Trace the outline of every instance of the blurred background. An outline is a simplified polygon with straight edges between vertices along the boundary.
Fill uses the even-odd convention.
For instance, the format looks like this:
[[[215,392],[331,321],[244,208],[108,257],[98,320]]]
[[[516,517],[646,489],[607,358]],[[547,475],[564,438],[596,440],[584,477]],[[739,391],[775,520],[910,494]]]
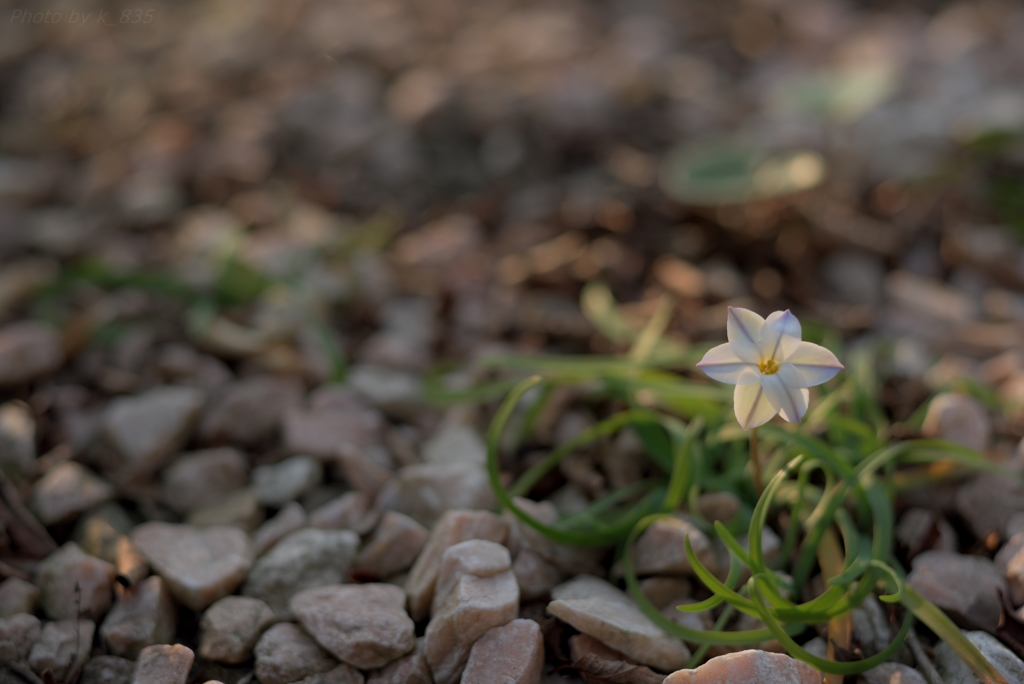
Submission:
[[[0,383],[13,387],[61,368],[58,381],[79,388],[52,400],[72,407],[168,381],[260,372],[298,373],[311,384],[343,376],[352,362],[416,373],[492,349],[615,352],[614,320],[647,319],[663,293],[677,301],[669,333],[681,341],[721,338],[728,304],[766,312],[791,306],[812,330],[833,330],[848,338],[883,335],[893,341],[893,370],[923,384],[906,405],[956,378],[983,379],[1009,398],[1024,397],[1024,254],[1020,242],[1024,229],[1024,5],[1006,0],[973,2],[800,0],[580,2],[229,0],[159,2],[4,0],[0,24],[0,318],[44,320],[60,329],[59,349],[48,356],[40,330],[18,333],[26,355],[0,369]]]

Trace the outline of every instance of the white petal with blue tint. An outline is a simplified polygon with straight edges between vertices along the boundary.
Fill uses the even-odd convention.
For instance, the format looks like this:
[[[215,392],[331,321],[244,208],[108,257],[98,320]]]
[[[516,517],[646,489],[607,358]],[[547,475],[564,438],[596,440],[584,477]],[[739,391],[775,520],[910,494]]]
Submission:
[[[826,348],[807,342],[801,342],[797,348],[786,360],[784,365],[792,366],[799,373],[801,380],[801,386],[808,387],[819,385],[833,378],[843,367],[834,354]]]
[[[743,429],[750,429],[762,425],[776,415],[777,410],[768,399],[763,390],[763,383],[745,385],[738,385],[734,392],[734,409],[737,420]]]
[[[796,317],[788,310],[783,312],[775,312],[767,318],[761,332],[761,337],[759,343],[759,351],[762,358],[770,358],[781,364],[800,346],[802,332],[800,324]]]
[[[807,404],[799,386],[788,386],[779,373],[763,376],[761,384],[765,395],[771,403],[779,412],[783,413],[785,418],[791,422],[799,421],[806,411]]]
[[[703,358],[697,365],[712,379],[729,384],[752,384],[760,381],[760,374],[756,364],[744,361],[736,355],[733,345],[726,343],[713,348],[707,352]]]
[[[727,321],[727,338],[737,356],[744,361],[757,364],[760,360],[759,343],[765,320],[757,314],[749,310],[736,307],[729,307]]]

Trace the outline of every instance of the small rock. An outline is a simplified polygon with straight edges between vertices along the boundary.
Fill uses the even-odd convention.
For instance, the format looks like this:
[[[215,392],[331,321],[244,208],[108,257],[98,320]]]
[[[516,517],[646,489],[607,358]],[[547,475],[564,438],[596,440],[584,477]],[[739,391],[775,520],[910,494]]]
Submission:
[[[691,596],[692,588],[690,581],[684,578],[672,577],[651,577],[640,581],[640,590],[648,600],[659,610],[677,605],[680,600]]]
[[[598,574],[603,571],[600,562],[605,550],[580,547],[575,547],[557,543],[512,515],[508,510],[503,515],[510,525],[509,540],[510,549],[517,543],[532,550],[567,576],[573,576],[579,574]],[[559,515],[554,505],[549,501],[538,502],[518,497],[514,501],[518,507],[533,518],[549,525],[557,521]]]
[[[323,468],[319,461],[310,456],[299,455],[292,457],[273,465],[261,466],[254,469],[252,479],[259,501],[267,506],[278,507],[297,499],[323,482]]]
[[[112,586],[116,573],[115,567],[111,564],[86,554],[73,542],[68,542],[38,565],[38,584],[41,594],[41,605],[46,615],[55,620],[73,619],[84,615],[99,620],[106,614],[112,603]]]
[[[361,453],[354,453],[341,449],[337,455],[338,463],[344,478],[354,490],[362,493],[374,499],[380,491],[393,476],[394,472]]]
[[[677,517],[668,517],[657,520],[640,536],[634,548],[633,555],[634,568],[638,575],[694,575],[685,551],[684,540],[689,537],[692,548],[699,561],[714,574],[718,569],[718,560],[713,546],[707,536],[698,528],[688,521]]]
[[[346,530],[337,531],[306,528],[295,532],[282,539],[268,552],[256,561],[243,587],[242,594],[262,599],[279,615],[287,612],[289,600],[300,591],[344,582],[359,545],[359,537],[353,532]]]
[[[162,473],[162,497],[165,504],[177,513],[184,515],[198,509],[216,504],[228,494],[245,486],[248,481],[248,465],[246,457],[235,448],[223,447],[198,451],[182,455]]]
[[[310,675],[295,684],[364,684],[365,680],[363,674],[358,670],[346,664],[341,664],[326,672]]]
[[[963,631],[964,635],[975,645],[982,654],[1006,679],[1011,684],[1021,684],[1024,680],[1024,662],[992,635],[983,631]],[[944,642],[940,642],[935,649],[935,664],[944,684],[980,684],[980,679],[973,673],[959,656]]]
[[[180,644],[172,645],[154,645],[144,648],[139,655],[134,676],[134,684],[186,684],[194,659],[194,654],[192,650]]]
[[[367,364],[358,364],[351,367],[347,375],[348,382],[355,392],[370,404],[396,417],[406,416],[415,411],[422,400],[423,391],[421,382],[415,374]]]
[[[49,469],[47,473],[35,483],[31,496],[30,507],[44,525],[52,525],[67,521],[89,509],[113,498],[115,493],[114,487],[83,466],[73,461],[65,461]]]
[[[508,534],[508,527],[505,521],[493,513],[478,511],[449,511],[443,515],[432,530],[422,551],[414,563],[405,586],[409,601],[409,611],[414,620],[420,620],[428,616],[434,593],[443,554],[452,545],[471,539],[483,539],[503,544]]]
[[[251,657],[253,649],[263,631],[273,624],[275,618],[272,610],[264,602],[254,598],[239,596],[226,596],[213,603],[205,612],[200,623],[199,654],[201,658],[231,664],[243,663]]]
[[[265,520],[265,510],[253,488],[247,487],[227,494],[221,501],[193,511],[188,515],[186,523],[194,527],[205,528],[223,526],[235,527],[248,533],[253,533]]]
[[[0,405],[0,470],[15,482],[20,482],[30,475],[35,464],[36,454],[36,425],[29,407],[22,402],[12,401]]]
[[[61,620],[48,623],[44,626],[39,639],[31,649],[28,660],[28,664],[32,671],[41,676],[44,671],[49,670],[57,681],[65,681],[68,673],[76,663],[84,664],[89,658],[96,624],[90,620]]]
[[[92,658],[85,666],[82,672],[81,684],[131,684],[133,679],[136,666],[136,662],[123,658],[110,655],[101,655]]]
[[[892,636],[888,617],[880,602],[873,596],[868,596],[859,606],[851,611],[850,616],[856,640],[861,646],[866,656],[873,656],[888,647],[892,640]]]
[[[59,334],[48,325],[32,321],[22,321],[0,328],[0,387],[7,387],[35,380],[57,370],[64,362],[64,352]]]
[[[388,511],[384,514],[376,528],[359,554],[354,564],[353,573],[361,577],[376,579],[383,579],[408,569],[417,558],[426,543],[429,533],[424,527],[411,518],[400,513]]]
[[[860,675],[867,684],[929,684],[923,675],[913,668],[899,663],[887,662],[866,671]]]
[[[596,638],[640,663],[668,671],[681,667],[690,657],[689,651],[683,643],[667,635],[639,610],[629,596],[609,583],[596,577],[581,575],[552,590],[553,601],[548,605],[548,612],[582,632]]]
[[[935,396],[929,405],[922,428],[922,434],[928,437],[946,439],[963,445],[977,451],[985,451],[991,439],[992,429],[991,421],[986,410],[975,398],[964,395],[945,393]]]
[[[36,586],[26,581],[16,577],[9,577],[0,584],[0,618],[7,618],[19,613],[34,614],[39,601],[40,591]]]
[[[290,502],[282,507],[275,516],[264,523],[252,534],[255,556],[261,556],[274,546],[279,540],[292,533],[307,526],[308,520],[305,510],[301,505],[295,502]]]
[[[445,511],[458,509],[481,510],[493,510],[497,505],[486,472],[482,467],[455,463],[440,464],[420,464],[403,467],[378,495],[377,506],[384,510],[394,510],[408,515],[430,529]]]
[[[336,667],[337,662],[297,625],[290,623],[279,623],[266,630],[261,637],[255,647],[255,672],[260,684],[291,684],[299,681],[308,676],[329,671]]]
[[[242,531],[233,527],[213,527],[202,529],[159,522],[149,522],[136,527],[131,534],[132,541],[149,561],[154,571],[165,580],[175,598],[193,611],[201,611],[218,599],[233,592],[245,578],[254,560],[248,536]]]
[[[343,402],[338,400],[322,400],[308,410],[296,407],[288,410],[284,417],[283,426],[285,450],[290,453],[306,453],[325,459],[334,458],[339,449],[354,453],[358,453],[369,446],[378,442],[384,421],[380,413],[367,407],[353,396]]]
[[[523,601],[530,601],[545,597],[550,593],[551,589],[565,580],[565,576],[553,565],[544,560],[540,555],[528,548],[520,551],[515,560],[512,567],[517,579]]]
[[[360,535],[370,532],[379,520],[379,512],[373,508],[371,499],[365,493],[353,491],[333,499],[312,512],[309,517],[310,525],[322,529],[348,529]]]
[[[959,486],[954,499],[956,510],[963,516],[978,539],[982,539],[993,530],[998,532],[1003,539],[1008,536],[1006,528],[1007,522],[1014,514],[1024,512],[1024,481],[998,473],[984,473]]]
[[[484,578],[468,575],[463,576],[452,591],[447,601],[432,618],[426,629],[424,652],[437,684],[454,684],[459,681],[474,643],[490,629],[507,624],[517,617],[519,604],[519,594],[514,575],[510,570],[499,574]]]
[[[1006,594],[1008,590],[1005,581],[991,561],[985,558],[940,551],[928,551],[914,558],[912,562],[912,570],[907,578],[908,584],[925,597],[949,613],[962,624],[994,630],[999,626],[1002,608],[999,593]]]
[[[956,552],[958,544],[955,531],[952,527],[938,512],[923,508],[910,508],[903,513],[895,530],[896,538],[907,550],[910,558],[930,548],[938,550]]]
[[[13,645],[16,652],[17,660],[21,661],[27,659],[32,648],[39,639],[41,634],[41,621],[33,615],[22,613],[6,618],[0,619],[0,643],[8,643]]]
[[[303,389],[301,383],[296,378],[262,375],[242,379],[225,386],[211,404],[201,422],[200,431],[207,442],[221,440],[251,447],[275,436],[287,411],[299,405],[302,399]]]
[[[196,388],[176,386],[165,386],[155,388],[136,396],[117,398],[110,402],[103,416],[103,429],[107,438],[124,460],[125,476],[152,475],[163,467],[171,454],[178,450],[187,438],[205,400],[204,393]]]
[[[414,652],[392,662],[383,668],[367,674],[366,684],[434,684],[434,680],[428,663],[422,652],[423,648],[424,638],[417,639],[416,648]]]
[[[489,577],[510,570],[512,565],[508,549],[502,545],[491,541],[475,539],[458,543],[446,549],[442,557],[431,608],[432,614],[436,614],[462,576],[469,575],[480,577]]]
[[[1024,534],[1018,533],[1011,537],[995,556],[994,561],[997,570],[1006,579],[1010,592],[1010,598],[1014,606],[1024,605]]]
[[[511,684],[539,684],[544,662],[544,644],[539,625],[534,620],[516,619],[506,625],[490,629],[473,645],[460,684],[490,684],[496,682]]]
[[[876,305],[881,301],[883,292],[882,284],[887,270],[883,261],[878,257],[860,251],[845,250],[830,254],[821,262],[820,273],[824,282],[838,297],[842,301],[853,304]]]
[[[144,647],[158,644],[167,644],[173,641],[176,629],[176,609],[166,584],[159,576],[152,576],[136,585],[118,600],[100,627],[100,636],[112,654],[128,658],[136,658]]]
[[[728,491],[701,494],[698,499],[697,508],[700,515],[705,519],[712,522],[719,521],[727,523],[735,517],[741,510],[741,502],[738,496]]]
[[[713,658],[696,669],[686,669],[677,671],[666,677],[663,684],[720,684],[725,681],[731,684],[761,684],[768,682],[775,684],[821,684],[822,675],[818,671],[809,665],[786,655],[757,650],[746,650],[724,655]]]
[[[472,427],[455,423],[444,425],[440,430],[423,444],[423,459],[424,463],[445,464],[457,464],[455,463],[482,465],[486,464],[486,446],[483,440]]]
[[[405,592],[399,587],[387,584],[363,584],[344,586],[330,586],[307,590],[293,596],[290,603],[291,611],[314,639],[329,652],[342,661],[362,669],[373,669],[381,667],[413,650],[416,642],[414,624],[405,611]]]

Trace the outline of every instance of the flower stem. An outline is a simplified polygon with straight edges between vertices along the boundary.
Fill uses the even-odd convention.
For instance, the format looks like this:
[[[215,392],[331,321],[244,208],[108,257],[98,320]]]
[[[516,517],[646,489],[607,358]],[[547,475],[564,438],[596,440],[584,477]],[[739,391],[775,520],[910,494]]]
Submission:
[[[750,460],[752,471],[752,476],[757,496],[760,497],[763,492],[762,478],[758,451],[757,428],[753,428],[750,432],[749,442],[750,456]]]

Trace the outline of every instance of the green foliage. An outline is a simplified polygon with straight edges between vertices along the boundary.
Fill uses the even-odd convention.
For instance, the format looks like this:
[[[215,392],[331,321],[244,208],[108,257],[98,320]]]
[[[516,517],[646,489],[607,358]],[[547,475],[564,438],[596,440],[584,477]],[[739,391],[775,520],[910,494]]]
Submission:
[[[900,648],[916,617],[953,646],[983,681],[1000,682],[1000,676],[942,612],[905,585],[904,571],[893,555],[894,497],[902,487],[934,484],[935,475],[903,477],[935,462],[954,464],[953,474],[965,468],[989,468],[977,453],[940,440],[911,440],[890,444],[888,420],[879,401],[874,359],[868,353],[848,358],[848,369],[821,392],[804,424],[767,425],[759,429],[767,482],[759,498],[751,487],[745,433],[737,429],[732,413],[730,389],[666,370],[691,355],[683,348],[674,356],[630,353],[624,358],[586,357],[493,358],[487,365],[505,377],[481,387],[479,397],[465,392],[459,399],[492,398],[512,376],[533,372],[512,387],[494,417],[487,437],[489,477],[500,504],[527,525],[563,544],[614,548],[623,568],[626,586],[641,609],[666,632],[700,647],[691,664],[698,664],[708,645],[746,645],[776,638],[790,654],[825,672],[846,675],[860,673],[888,659]],[[631,548],[649,525],[688,504],[696,523],[723,542],[732,558],[729,576],[724,580],[702,565],[686,539],[686,553],[696,575],[713,597],[678,609],[690,612],[723,607],[713,630],[694,630],[666,618],[643,595],[632,563]],[[569,453],[623,430],[635,430],[657,471],[647,479],[593,503],[587,510],[551,523],[535,519],[515,499],[526,494]],[[498,466],[506,429],[514,417],[533,416],[521,425],[516,445],[528,440],[533,418],[543,412],[552,387],[574,385],[587,389],[586,400],[616,408],[610,415],[551,452],[506,487]],[[891,645],[875,656],[850,663],[817,658],[794,640],[810,627],[846,615],[872,594],[902,612],[901,627]],[[819,565],[816,553],[823,537],[837,528],[842,538],[843,566],[821,595],[807,602],[798,599]],[[702,492],[733,491],[754,507],[729,524],[701,519],[694,504]],[[761,548],[762,532],[769,526],[780,531],[784,544],[777,563],[769,563]],[[725,630],[735,612],[759,618],[764,628],[742,631]],[[621,337],[638,347],[644,333]],[[662,347],[648,339],[643,342],[649,352]],[[746,533],[747,549],[736,535]]]

